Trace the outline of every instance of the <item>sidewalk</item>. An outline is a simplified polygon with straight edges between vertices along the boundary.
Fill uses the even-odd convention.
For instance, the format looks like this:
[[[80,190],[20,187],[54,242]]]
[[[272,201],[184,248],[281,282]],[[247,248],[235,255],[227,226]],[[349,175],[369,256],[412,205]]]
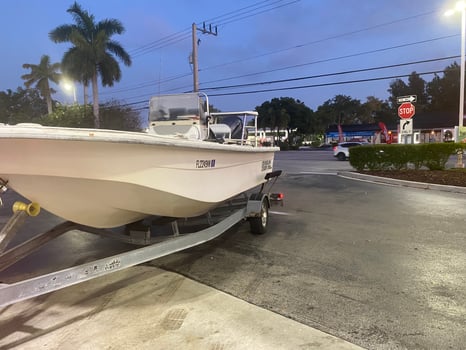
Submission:
[[[206,349],[211,350],[250,349],[295,349],[346,350],[362,348],[330,335],[261,308],[174,273],[151,267],[137,266],[43,296],[6,307],[0,310],[0,348],[5,349],[177,349]]]

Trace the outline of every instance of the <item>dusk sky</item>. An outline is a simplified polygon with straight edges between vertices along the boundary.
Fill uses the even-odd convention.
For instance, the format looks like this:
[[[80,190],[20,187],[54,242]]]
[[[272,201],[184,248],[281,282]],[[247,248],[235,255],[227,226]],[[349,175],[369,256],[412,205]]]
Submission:
[[[196,33],[199,40],[199,71],[200,90],[210,95],[210,103],[223,111],[250,110],[275,97],[292,97],[300,100],[314,110],[321,104],[339,94],[347,95],[365,102],[369,95],[385,100],[389,95],[387,91],[395,76],[409,75],[413,71],[420,73],[440,71],[455,61],[459,63],[459,57],[446,59],[460,54],[461,14],[444,17],[445,10],[454,6],[455,1],[426,0],[242,0],[231,1],[193,0],[114,0],[110,1],[80,0],[79,4],[99,21],[106,18],[115,18],[122,22],[127,32],[114,36],[132,57],[133,64],[129,67],[122,65],[122,79],[110,88],[100,88],[100,100],[118,99],[137,108],[147,107],[149,98],[160,93],[188,92],[193,89],[192,70],[188,59],[192,50],[191,23],[217,26],[218,36]],[[53,62],[59,62],[70,44],[55,44],[48,37],[49,32],[60,25],[74,23],[70,14],[65,11],[74,3],[66,0],[24,0],[8,1],[2,0],[0,18],[2,53],[0,91],[24,87],[21,75],[30,72],[22,68],[23,63],[38,64],[42,55],[48,54]],[[54,98],[65,103],[72,103],[72,98],[64,93],[61,86],[56,86]],[[82,87],[77,84],[77,98],[82,104]],[[421,75],[427,81],[432,80],[433,74]],[[292,88],[293,89],[263,92],[256,91]],[[366,71],[340,74],[345,72],[358,70]],[[277,80],[286,80],[279,83],[269,83]],[[339,83],[359,80],[363,82]],[[220,89],[232,85],[241,86]]]

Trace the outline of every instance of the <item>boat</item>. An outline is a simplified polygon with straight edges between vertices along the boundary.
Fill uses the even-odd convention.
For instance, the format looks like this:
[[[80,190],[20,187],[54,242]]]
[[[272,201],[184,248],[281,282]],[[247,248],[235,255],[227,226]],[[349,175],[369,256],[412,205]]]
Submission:
[[[44,209],[66,220],[95,228],[111,228],[133,223],[151,216],[165,216],[177,218],[188,218],[204,214],[233,197],[265,182],[266,174],[272,172],[276,147],[264,147],[260,145],[257,129],[257,112],[249,111],[222,113],[210,113],[207,95],[196,93],[154,96],[149,103],[148,129],[142,132],[42,126],[38,124],[26,123],[0,126],[0,148],[2,152],[0,171],[0,184],[9,187],[32,202],[38,203]]]

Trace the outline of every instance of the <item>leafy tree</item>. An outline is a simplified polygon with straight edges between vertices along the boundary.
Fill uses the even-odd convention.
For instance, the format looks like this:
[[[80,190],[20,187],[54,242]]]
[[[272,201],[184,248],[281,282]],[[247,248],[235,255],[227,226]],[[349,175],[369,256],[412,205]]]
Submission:
[[[398,106],[397,97],[411,95],[416,95],[417,97],[416,108],[419,113],[428,109],[428,103],[429,105],[427,90],[427,85],[424,79],[421,78],[416,72],[412,72],[408,79],[408,85],[403,80],[399,79],[394,80],[390,84],[390,88],[387,90],[390,94],[389,101],[390,107],[395,115],[397,114],[397,110]]]
[[[443,78],[436,74],[435,75],[431,82],[428,83],[426,88],[430,101],[428,108],[429,111],[459,111],[459,107],[458,103],[459,99],[460,72],[460,68],[456,62],[444,69]]]
[[[137,131],[141,131],[141,121],[139,113],[131,108],[127,106],[121,105],[117,100],[112,100],[102,105],[102,126],[107,129],[118,130]]]
[[[221,110],[220,110],[211,104],[209,104],[209,112],[212,113],[221,112]]]
[[[51,63],[49,55],[42,55],[39,65],[24,63],[23,68],[32,70],[29,74],[25,74],[20,77],[25,80],[25,84],[26,88],[30,88],[34,83],[40,92],[40,93],[46,100],[48,112],[50,115],[52,112],[52,101],[51,94],[55,92],[50,86],[49,81],[51,81],[57,84],[59,82],[61,75],[58,71],[60,68],[60,63]]]
[[[397,105],[398,105],[397,101],[397,97],[402,96],[409,95],[410,91],[409,87],[404,81],[400,79],[396,79],[390,83],[388,91],[390,94],[388,101],[389,99],[390,108],[394,111],[392,112],[396,113]]]
[[[285,108],[290,116],[290,119],[288,125],[289,132],[291,133],[291,130],[296,130],[297,134],[301,135],[311,133],[312,131],[312,121],[313,111],[302,102],[289,97],[281,98],[282,102],[283,108]]]
[[[15,92],[8,90],[0,92],[0,123],[11,124],[11,125],[23,122],[40,122],[41,116],[47,114],[47,106],[38,89],[33,88],[29,89],[24,89],[19,87]]]
[[[328,100],[319,106],[314,114],[313,123],[313,128],[316,134],[324,134],[326,130],[329,126],[337,123],[338,119],[332,105],[330,104],[332,100]]]
[[[276,139],[279,140],[279,133],[280,129],[284,129],[288,127],[288,124],[290,120],[290,116],[287,111],[284,107],[282,103],[282,98],[274,98],[270,101],[266,101],[260,106],[256,106],[256,111],[259,113],[260,117],[258,121],[258,126],[262,128],[269,128],[276,131]]]
[[[417,97],[416,106],[416,110],[419,112],[426,110],[428,106],[428,98],[426,90],[426,81],[419,76],[416,72],[412,72],[408,79],[408,85],[411,92],[409,95],[416,95]]]
[[[266,101],[260,106],[256,107],[256,111],[259,113],[260,117],[258,121],[258,126],[264,128],[268,127],[272,129],[281,128],[286,127],[290,117],[285,114],[281,107],[279,98],[275,98],[270,101]]]
[[[361,117],[362,115],[362,111],[361,104],[360,100],[351,98],[350,96],[340,95],[336,95],[333,100],[333,107],[338,114],[338,117],[340,124],[358,124],[362,123]]]
[[[259,121],[259,127],[274,129],[277,133],[277,138],[280,129],[287,129],[289,137],[287,141],[291,146],[296,146],[305,134],[312,132],[312,121],[313,111],[302,102],[289,97],[283,97],[279,98],[275,98],[270,101],[264,102],[261,106],[255,107],[260,116]]]
[[[118,101],[111,101],[101,106],[101,126],[106,129],[120,130],[139,131],[141,130],[141,121],[138,112],[128,107],[122,106]],[[51,126],[71,127],[80,128],[89,128],[93,127],[93,114],[89,106],[83,105],[62,105],[57,107],[54,113],[43,117],[40,122],[41,124]]]
[[[389,124],[396,123],[399,119],[396,113],[391,110],[387,101],[383,101],[373,96],[368,96],[366,102],[362,104],[362,121],[365,123],[384,122],[382,123]]]
[[[100,75],[102,86],[113,86],[114,82],[121,80],[121,70],[116,58],[120,59],[126,66],[131,66],[131,59],[129,55],[118,42],[111,39],[113,35],[123,33],[125,29],[121,22],[115,19],[107,19],[97,22],[95,21],[95,17],[84,10],[76,1],[67,11],[73,17],[75,24],[67,24],[59,26],[49,33],[50,39],[56,43],[69,42],[74,45],[64,54],[63,61],[65,67],[64,70],[68,72],[75,78],[85,83],[89,79],[92,81],[94,125],[98,129],[100,126],[98,89],[98,77]]]
[[[323,105],[319,106],[315,114],[315,130],[320,133],[324,133],[327,128],[331,125],[338,124],[359,124],[363,122],[363,109],[360,100],[354,99],[348,96],[342,95],[336,95],[333,99],[327,100]]]
[[[54,113],[42,117],[40,122],[42,125],[53,126],[67,127],[82,128],[92,128],[93,124],[93,117],[91,108],[85,105],[79,105],[76,104],[72,105],[60,105],[56,107]]]

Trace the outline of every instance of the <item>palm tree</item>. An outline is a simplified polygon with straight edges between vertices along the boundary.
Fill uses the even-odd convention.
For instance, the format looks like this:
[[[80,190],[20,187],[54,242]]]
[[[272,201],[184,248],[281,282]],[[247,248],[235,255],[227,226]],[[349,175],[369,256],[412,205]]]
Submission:
[[[75,24],[59,26],[49,33],[50,39],[56,43],[69,42],[74,45],[64,55],[62,61],[64,71],[68,71],[76,79],[82,82],[86,86],[87,82],[91,81],[93,93],[93,104],[94,124],[96,128],[100,128],[99,109],[98,86],[98,77],[100,74],[102,86],[113,86],[114,82],[121,80],[121,70],[116,58],[118,58],[127,66],[131,66],[131,59],[129,55],[118,42],[110,39],[115,34],[122,34],[125,30],[121,22],[115,19],[105,19],[96,23],[94,16],[82,9],[80,5],[75,2],[67,11],[73,17]]]
[[[74,47],[69,50],[64,56],[62,60],[62,70],[64,75],[69,79],[82,83],[83,87],[84,105],[87,106],[88,102],[88,91],[89,83],[92,77],[93,66],[87,59],[84,54]]]
[[[34,83],[39,91],[42,97],[46,99],[48,114],[50,114],[53,112],[52,107],[52,101],[51,94],[56,92],[50,87],[49,80],[57,84],[58,84],[61,76],[59,72],[56,71],[60,69],[60,63],[50,63],[50,57],[47,55],[42,55],[39,65],[23,63],[23,68],[32,70],[29,74],[25,74],[20,77],[25,80],[25,84],[26,88],[30,88]]]

